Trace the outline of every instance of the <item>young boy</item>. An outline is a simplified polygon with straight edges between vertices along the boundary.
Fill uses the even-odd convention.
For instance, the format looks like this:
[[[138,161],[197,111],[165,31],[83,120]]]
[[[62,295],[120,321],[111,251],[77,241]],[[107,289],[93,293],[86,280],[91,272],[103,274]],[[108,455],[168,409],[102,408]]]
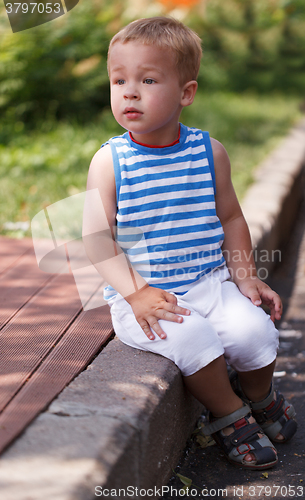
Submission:
[[[181,371],[188,390],[210,410],[210,423],[204,432],[213,436],[231,462],[249,469],[267,469],[277,464],[277,452],[269,438],[275,442],[288,441],[296,432],[295,412],[279,393],[273,390],[272,379],[278,343],[278,333],[272,321],[281,317],[282,305],[278,295],[256,277],[249,232],[231,183],[229,159],[223,146],[205,132],[179,124],[179,117],[183,108],[192,104],[195,96],[201,55],[201,41],[194,32],[176,20],[164,17],[136,20],[115,35],[109,46],[108,65],[111,89],[111,105],[115,119],[128,132],[107,142],[95,155],[90,166],[87,189],[89,194],[98,191],[103,204],[95,204],[89,195],[84,214],[84,239],[88,256],[109,285],[107,292],[115,331],[122,341],[131,346],[160,354],[174,361]],[[259,307],[261,303],[270,307],[271,318]],[[228,378],[227,362],[234,370],[232,380]],[[239,250],[239,262],[231,258]]]

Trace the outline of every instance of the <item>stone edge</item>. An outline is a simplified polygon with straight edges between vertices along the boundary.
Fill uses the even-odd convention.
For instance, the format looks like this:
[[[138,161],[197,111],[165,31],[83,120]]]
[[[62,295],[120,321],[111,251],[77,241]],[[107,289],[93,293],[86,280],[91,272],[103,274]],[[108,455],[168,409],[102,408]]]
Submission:
[[[252,240],[252,244],[257,267],[262,279],[266,279],[268,274],[281,258],[281,252],[288,240],[304,191],[305,141],[305,119],[301,119],[290,131],[286,137],[256,169],[254,176],[254,182],[249,188],[241,204],[244,215],[248,223]]]

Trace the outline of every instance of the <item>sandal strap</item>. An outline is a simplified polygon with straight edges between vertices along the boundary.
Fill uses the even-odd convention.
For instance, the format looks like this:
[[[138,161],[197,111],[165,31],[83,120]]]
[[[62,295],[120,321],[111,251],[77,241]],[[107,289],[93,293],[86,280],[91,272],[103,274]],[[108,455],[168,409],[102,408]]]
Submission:
[[[250,407],[246,404],[237,410],[226,416],[219,418],[213,422],[202,428],[202,433],[205,435],[210,435],[221,430],[225,428],[251,413]]]
[[[258,433],[262,432],[261,428],[259,426],[256,422],[252,423],[253,424],[248,423],[239,429],[235,429],[233,433],[226,436],[224,438],[225,441],[230,442],[233,447],[237,447],[241,444],[253,441],[253,439],[258,439]]]
[[[283,395],[276,391],[276,399],[272,399],[272,401],[269,405],[265,407],[263,412],[259,413],[255,413],[255,417],[257,421],[260,425],[270,420],[274,422],[279,421],[281,422],[282,417],[284,416],[284,420],[281,425],[286,421],[294,417],[296,413],[293,406],[287,403]]]
[[[273,402],[274,398],[274,392],[273,381],[271,384],[269,392],[266,398],[258,402],[254,402],[250,400],[244,393],[242,389],[238,375],[233,369],[230,375],[230,381],[234,391],[244,402],[250,405],[251,409],[255,411],[267,408]]]
[[[266,435],[273,441],[282,443],[292,438],[297,429],[297,424],[293,417],[297,416],[293,405],[287,402],[282,394],[278,391],[274,391],[273,383],[271,383],[270,391],[268,395],[264,400],[257,402],[253,402],[248,399],[243,392],[240,383],[237,372],[236,373],[233,369],[230,374],[230,382],[235,393],[246,403],[251,407],[253,416]],[[276,435],[281,434],[284,439],[278,439]]]
[[[274,400],[274,392],[273,383],[271,383],[271,387],[268,395],[265,399],[258,402],[252,402],[251,400],[251,406],[252,410],[256,411],[259,410],[264,409],[270,405]]]

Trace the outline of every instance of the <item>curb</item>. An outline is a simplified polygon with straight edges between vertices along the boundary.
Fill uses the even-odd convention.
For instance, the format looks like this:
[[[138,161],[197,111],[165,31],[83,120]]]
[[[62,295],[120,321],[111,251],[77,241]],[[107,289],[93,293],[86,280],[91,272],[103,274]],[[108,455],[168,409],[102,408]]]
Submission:
[[[254,182],[249,188],[241,204],[244,215],[248,223],[251,235],[253,249],[259,276],[263,279],[267,279],[268,273],[281,258],[281,250],[288,241],[304,190],[305,142],[305,119],[301,119],[291,130],[287,136],[257,168],[254,175]]]
[[[99,497],[159,498],[162,494],[161,487],[166,484],[179,458],[202,407],[185,391],[180,373],[174,364],[160,356],[130,348],[115,338],[102,351],[88,368],[78,376],[26,430],[2,456],[0,463],[0,485],[2,496],[5,500],[89,500]],[[295,126],[284,140],[256,170],[254,185],[250,187],[242,204],[243,211],[249,225],[258,268],[270,271],[276,260],[272,255],[280,256],[278,249],[287,241],[302,195],[305,152],[305,118]]]
[[[99,487],[105,490],[122,489],[129,498],[146,497],[158,498],[162,493],[157,489],[166,484],[177,463],[202,407],[184,388],[180,372],[172,362],[160,356],[130,348],[115,338],[103,350],[86,370],[79,375],[25,431],[2,456],[0,463],[0,487],[2,499],[9,500],[89,500],[101,496]],[[146,490],[144,494],[136,494],[135,488]],[[125,495],[110,495],[104,495],[118,498]]]

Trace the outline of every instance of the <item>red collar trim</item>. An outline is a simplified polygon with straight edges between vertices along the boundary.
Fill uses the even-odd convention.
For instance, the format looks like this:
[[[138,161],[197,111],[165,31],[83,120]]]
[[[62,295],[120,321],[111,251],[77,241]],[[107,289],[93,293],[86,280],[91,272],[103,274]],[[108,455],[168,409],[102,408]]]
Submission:
[[[129,130],[129,136],[131,140],[137,144],[145,147],[154,148],[164,148],[174,146],[174,145],[179,143],[180,137],[180,124],[179,126],[179,132],[178,137],[176,140],[169,144],[161,146],[157,145],[150,145],[139,142],[135,140],[132,136],[131,132]]]

